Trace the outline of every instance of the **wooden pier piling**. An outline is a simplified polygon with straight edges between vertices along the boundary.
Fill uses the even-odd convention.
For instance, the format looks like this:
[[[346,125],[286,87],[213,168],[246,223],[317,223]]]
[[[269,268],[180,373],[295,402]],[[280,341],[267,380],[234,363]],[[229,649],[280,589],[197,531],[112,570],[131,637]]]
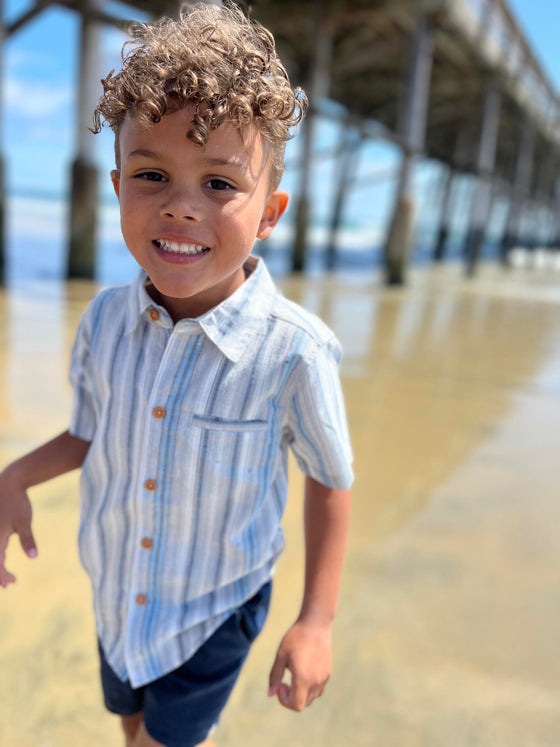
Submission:
[[[309,67],[309,77],[307,88],[310,106],[302,131],[302,149],[300,173],[299,194],[297,199],[294,244],[292,263],[292,272],[302,272],[305,268],[311,205],[309,190],[312,166],[312,154],[316,129],[317,104],[320,99],[327,97],[329,92],[330,70],[332,51],[332,30],[328,23],[325,4],[320,0],[315,0],[313,6],[312,32],[310,41],[311,53],[308,63]]]
[[[86,12],[81,15],[80,78],[78,108],[77,154],[72,166],[71,179],[71,193],[68,260],[67,265],[67,278],[93,279],[95,274],[95,245],[96,241],[98,176],[95,162],[93,134],[89,131],[93,111],[101,94],[101,87],[99,81],[99,52],[101,39],[100,25]],[[87,6],[94,10],[101,10],[103,0],[87,0]]]
[[[326,248],[326,266],[328,270],[334,270],[336,263],[337,244],[340,226],[343,218],[345,204],[354,178],[357,170],[360,149],[363,139],[357,129],[349,122],[344,125],[337,157],[337,171],[335,179],[335,192]]]
[[[532,122],[526,117],[521,129],[519,146],[514,179],[511,190],[511,196],[506,221],[506,225],[501,247],[501,259],[504,264],[508,264],[510,251],[518,243],[520,235],[521,215],[524,201],[528,195],[533,163],[535,139],[535,130]]]
[[[412,178],[415,165],[423,148],[426,127],[432,60],[433,28],[431,18],[425,14],[419,14],[416,19],[407,71],[407,79],[404,98],[399,125],[399,133],[402,144],[402,158],[398,185],[389,232],[385,247],[385,275],[387,283],[391,285],[402,285],[405,281],[406,267],[408,256],[414,209],[414,202],[412,190]]]
[[[465,244],[466,271],[468,275],[474,275],[491,214],[493,199],[492,179],[494,170],[500,113],[501,93],[496,80],[491,77],[486,84],[482,110],[482,121],[476,168],[477,176],[471,211],[471,220]]]

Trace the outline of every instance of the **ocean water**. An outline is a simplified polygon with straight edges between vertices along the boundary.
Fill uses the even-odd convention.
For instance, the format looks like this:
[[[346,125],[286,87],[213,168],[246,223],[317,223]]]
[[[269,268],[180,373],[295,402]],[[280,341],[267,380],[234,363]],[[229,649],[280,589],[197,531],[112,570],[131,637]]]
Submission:
[[[7,286],[33,281],[64,281],[66,272],[68,207],[64,201],[17,196],[7,198],[5,273]],[[96,260],[96,281],[103,286],[126,283],[136,274],[137,266],[127,249],[120,234],[118,209],[114,206],[102,206],[99,221]],[[349,225],[341,229],[336,257],[335,270],[350,272],[379,271],[383,263],[384,231],[373,227]],[[292,261],[293,227],[289,220],[279,225],[270,239],[255,244],[254,253],[264,257],[272,274],[278,278],[290,273]],[[315,275],[325,272],[326,259],[327,230],[325,226],[313,225],[309,232],[309,247],[306,257],[306,274]],[[433,237],[429,227],[417,232],[417,238],[409,261],[416,266],[432,262]],[[460,262],[462,258],[462,235],[456,233],[450,237],[446,254],[446,262]],[[496,257],[498,250],[496,242],[487,242],[481,256],[486,259]]]
[[[65,241],[55,237],[48,239],[19,237],[8,242],[6,250],[6,281],[8,285],[18,285],[27,281],[61,281],[65,280],[67,250]],[[122,241],[105,241],[98,244],[96,260],[96,281],[103,286],[126,283],[134,276],[138,267]],[[382,268],[383,254],[382,245],[369,248],[342,248],[337,252],[335,269],[351,272],[378,271]],[[272,243],[266,248],[259,244],[255,245],[254,254],[264,257],[270,271],[277,278],[291,273],[292,252],[290,244]],[[314,276],[326,272],[326,253],[323,248],[311,246],[306,256],[306,273]],[[410,260],[419,266],[431,262],[430,247],[418,247]],[[448,256],[448,261],[460,261],[460,252],[456,251]]]
[[[27,281],[61,281],[65,279],[67,250],[65,241],[57,237],[46,239],[19,237],[8,242],[6,253],[6,281],[8,285],[20,284]],[[95,280],[103,286],[125,283],[135,276],[137,269],[136,263],[122,241],[101,241],[97,248]],[[334,271],[349,272],[380,271],[383,264],[383,245],[364,248],[343,247],[337,251]],[[283,277],[291,272],[292,250],[290,243],[271,243],[267,246],[255,244],[254,254],[264,258],[272,275],[276,277]],[[323,247],[311,246],[306,256],[306,273],[315,276],[326,272],[326,253]],[[432,246],[419,244],[413,251],[410,260],[411,264],[422,266],[432,262]],[[461,244],[454,244],[447,253],[445,261],[457,263],[462,261]],[[495,259],[498,254],[498,246],[490,241],[484,248],[482,259]]]

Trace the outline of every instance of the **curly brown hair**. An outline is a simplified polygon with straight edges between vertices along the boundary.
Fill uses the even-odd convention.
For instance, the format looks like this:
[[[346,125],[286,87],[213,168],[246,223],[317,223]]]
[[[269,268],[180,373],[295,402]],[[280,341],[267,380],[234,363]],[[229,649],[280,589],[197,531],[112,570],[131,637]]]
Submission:
[[[115,134],[117,169],[119,165],[118,136],[125,118],[130,115],[140,125],[148,127],[159,122],[165,114],[187,104],[194,104],[196,109],[191,128],[185,136],[200,147],[206,144],[212,131],[227,122],[241,129],[254,124],[271,147],[271,185],[276,188],[283,173],[285,144],[293,135],[293,128],[302,120],[308,105],[307,99],[300,87],[292,90],[286,70],[278,58],[272,34],[260,24],[246,17],[240,9],[230,1],[222,7],[200,3],[182,8],[178,19],[163,18],[152,25],[135,23],[130,30],[133,40],[125,43],[122,53],[123,67],[115,76],[113,69],[102,81],[104,92],[95,111],[93,132],[98,133],[104,124],[109,125]]]

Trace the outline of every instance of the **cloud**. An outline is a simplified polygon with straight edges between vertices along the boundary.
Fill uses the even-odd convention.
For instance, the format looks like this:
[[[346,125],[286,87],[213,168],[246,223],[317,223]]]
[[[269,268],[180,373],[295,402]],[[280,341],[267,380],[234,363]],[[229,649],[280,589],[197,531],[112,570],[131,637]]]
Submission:
[[[65,108],[71,105],[74,99],[74,92],[71,86],[50,86],[46,84],[30,82],[13,77],[6,80],[4,86],[4,100],[6,109],[11,113],[30,119],[37,119],[55,115],[61,108]]]
[[[10,49],[6,52],[5,67],[8,74],[22,68],[26,70],[40,69],[51,66],[53,61],[52,56],[47,52],[20,47]]]

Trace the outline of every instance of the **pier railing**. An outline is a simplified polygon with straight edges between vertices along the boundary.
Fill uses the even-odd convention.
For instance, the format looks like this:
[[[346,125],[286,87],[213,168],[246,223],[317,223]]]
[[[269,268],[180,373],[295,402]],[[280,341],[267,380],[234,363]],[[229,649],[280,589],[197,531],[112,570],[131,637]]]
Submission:
[[[522,107],[530,110],[540,126],[554,139],[560,142],[560,100],[525,38],[505,0],[451,0],[448,9],[460,24],[463,34],[468,35],[480,50],[481,55],[488,65],[505,75],[510,88]]]

